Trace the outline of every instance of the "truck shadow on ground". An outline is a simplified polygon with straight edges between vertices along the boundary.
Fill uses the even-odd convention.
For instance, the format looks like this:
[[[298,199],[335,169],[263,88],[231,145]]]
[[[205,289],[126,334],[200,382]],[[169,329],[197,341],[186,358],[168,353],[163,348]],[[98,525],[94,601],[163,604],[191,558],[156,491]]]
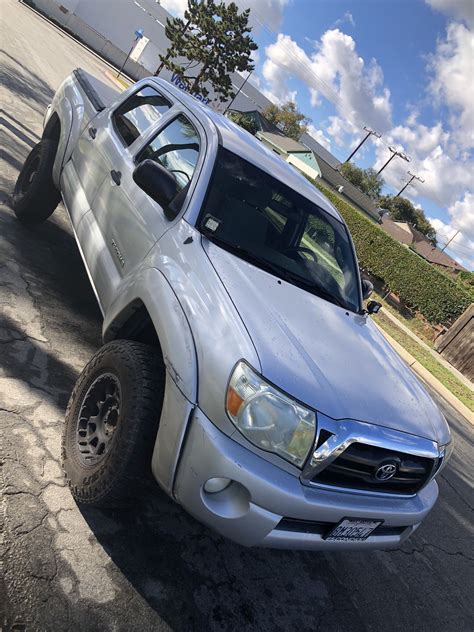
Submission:
[[[150,483],[144,495],[133,509],[112,510],[80,509],[97,539],[113,562],[158,616],[175,630],[229,630],[246,629],[265,630],[312,629],[319,616],[333,609],[333,601],[342,616],[350,603],[346,591],[339,586],[330,599],[329,593],[337,582],[324,562],[322,554],[264,549],[247,549],[224,539],[196,521],[158,489],[157,485]],[[354,630],[365,629],[358,613],[351,615]]]
[[[2,239],[2,264],[14,263],[19,269],[25,280],[30,281],[29,290],[31,295],[37,302],[38,309],[44,320],[54,325],[59,313],[63,312],[61,327],[75,337],[96,347],[101,345],[100,331],[102,318],[74,238],[70,230],[64,210],[61,205],[46,222],[36,225],[25,225],[17,221],[12,210],[3,205],[0,209],[0,228]],[[11,193],[12,188],[10,182],[7,186]]]
[[[15,94],[32,108],[42,116],[47,105],[51,102],[54,92],[51,87],[37,74],[22,64],[14,57],[9,54],[4,50],[0,49],[0,59],[2,59],[0,70],[0,85]]]
[[[366,630],[380,624],[379,614],[367,612],[359,605],[373,603],[380,609],[389,591],[394,603],[412,599],[423,605],[420,617],[436,617],[436,607],[426,595],[422,579],[419,585],[401,582],[393,572],[394,565],[400,574],[424,578],[432,573],[442,572],[454,579],[456,558],[469,563],[470,530],[462,516],[464,500],[460,499],[459,506],[448,501],[448,486],[463,489],[458,463],[454,462],[441,484],[442,497],[426,524],[396,552],[332,553],[247,549],[224,539],[196,521],[160,491],[156,484],[149,482],[136,506],[130,509],[102,510],[79,507],[84,518],[111,560],[158,616],[176,630],[234,630],[238,629],[267,630]],[[403,629],[403,615],[391,629]],[[446,603],[453,607],[453,595],[446,595]],[[436,535],[432,530],[437,523]]]

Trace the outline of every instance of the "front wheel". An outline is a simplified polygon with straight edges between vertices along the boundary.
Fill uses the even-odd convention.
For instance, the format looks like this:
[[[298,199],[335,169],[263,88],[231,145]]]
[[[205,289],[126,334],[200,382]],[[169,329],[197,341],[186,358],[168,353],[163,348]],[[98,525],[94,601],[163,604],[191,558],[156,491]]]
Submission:
[[[96,352],[79,377],[67,407],[62,443],[63,469],[73,496],[80,503],[98,506],[110,506],[127,504],[135,498],[143,487],[143,480],[151,473],[151,461],[163,400],[165,376],[164,366],[159,350],[144,344],[123,340],[119,340],[107,344]]]
[[[27,157],[17,180],[12,197],[12,207],[18,219],[25,223],[38,223],[44,221],[53,213],[61,198],[60,193],[54,184],[52,174],[54,162],[57,150],[57,142],[50,139],[44,139],[35,145]]]

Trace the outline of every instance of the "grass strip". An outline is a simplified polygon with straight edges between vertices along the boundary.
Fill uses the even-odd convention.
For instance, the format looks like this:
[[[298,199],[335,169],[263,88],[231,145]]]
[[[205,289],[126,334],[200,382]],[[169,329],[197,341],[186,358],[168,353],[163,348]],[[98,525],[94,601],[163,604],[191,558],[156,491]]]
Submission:
[[[380,311],[375,317],[375,321],[424,367],[435,377],[456,397],[472,411],[474,411],[474,392],[460,382],[453,374],[440,363],[426,350],[394,324]]]

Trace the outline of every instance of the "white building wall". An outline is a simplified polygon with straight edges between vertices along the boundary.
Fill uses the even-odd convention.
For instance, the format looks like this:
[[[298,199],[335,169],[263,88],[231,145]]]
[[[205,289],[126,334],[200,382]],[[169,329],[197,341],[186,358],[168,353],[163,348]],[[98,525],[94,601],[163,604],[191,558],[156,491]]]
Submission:
[[[154,73],[159,65],[159,54],[165,54],[169,43],[165,34],[166,19],[171,15],[154,0],[34,0],[36,7],[64,25],[83,42],[119,68],[133,44],[136,30],[143,29],[145,36],[150,40],[136,63],[130,59],[123,70],[136,80]],[[232,103],[232,108],[243,111],[262,110],[271,102],[248,81]],[[234,72],[232,79],[235,92],[241,87],[246,77]],[[213,108],[223,111],[228,103],[213,101]],[[171,74],[163,70],[162,77],[171,81]],[[209,87],[211,102],[214,98],[211,87]]]

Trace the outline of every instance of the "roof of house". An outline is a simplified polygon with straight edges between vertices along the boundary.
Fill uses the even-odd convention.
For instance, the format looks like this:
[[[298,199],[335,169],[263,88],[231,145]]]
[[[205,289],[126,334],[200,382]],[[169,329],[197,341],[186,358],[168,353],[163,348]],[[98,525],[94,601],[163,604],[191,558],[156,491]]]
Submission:
[[[430,263],[457,270],[467,270],[462,265],[448,255],[443,251],[434,246],[428,241],[418,241],[413,243],[413,247],[416,252]]]
[[[331,166],[320,156],[316,153],[316,158],[322,174],[322,179],[329,183],[331,185],[336,188],[343,186],[343,193],[349,200],[353,202],[367,213],[378,220],[379,216],[378,208],[371,198],[361,191],[350,182],[336,169]]]
[[[413,243],[414,239],[411,227],[407,223],[403,222],[395,222],[387,216],[383,216],[382,219],[381,228],[395,239],[400,242],[407,245],[411,245]]]
[[[306,153],[310,151],[308,148],[293,139],[283,135],[275,133],[263,131],[258,131],[256,135],[260,138],[264,139],[282,151],[286,153]]]
[[[306,164],[311,167],[320,171],[318,162],[315,157],[312,151],[308,150],[304,152],[287,152],[291,155],[293,155]]]
[[[334,168],[336,168],[340,165],[340,161],[334,156],[323,146],[311,136],[306,132],[300,137],[300,142],[305,145],[315,153],[315,155],[325,160],[327,164]]]

